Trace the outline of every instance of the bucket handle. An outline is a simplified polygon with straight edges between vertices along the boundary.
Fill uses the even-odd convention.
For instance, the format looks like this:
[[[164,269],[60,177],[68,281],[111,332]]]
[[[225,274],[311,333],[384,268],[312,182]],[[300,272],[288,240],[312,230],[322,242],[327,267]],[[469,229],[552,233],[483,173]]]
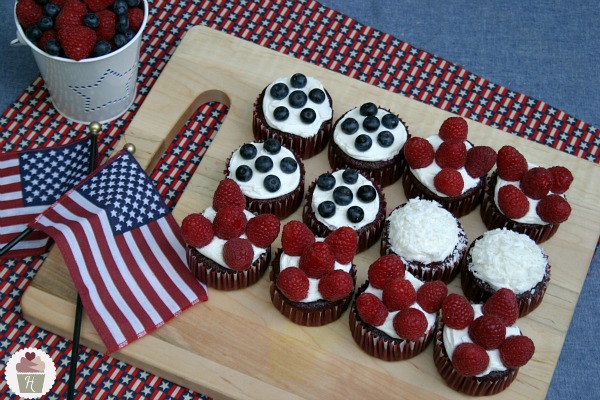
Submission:
[[[18,36],[10,42],[10,45],[13,47],[28,46],[25,40],[19,31],[18,29],[16,32],[16,36]]]

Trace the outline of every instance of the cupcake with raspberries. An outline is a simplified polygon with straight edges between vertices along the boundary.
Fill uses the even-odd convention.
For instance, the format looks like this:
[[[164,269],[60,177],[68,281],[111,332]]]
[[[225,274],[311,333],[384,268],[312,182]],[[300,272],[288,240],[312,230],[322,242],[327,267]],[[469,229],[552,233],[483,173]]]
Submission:
[[[396,115],[390,111],[379,107],[371,102],[367,102],[346,112],[335,124],[328,150],[328,159],[332,169],[352,168],[373,179],[373,181],[383,187],[390,185],[398,180],[406,168],[404,157],[402,150],[406,141],[410,136],[406,124]]]
[[[307,159],[319,153],[326,147],[330,138],[333,114],[331,97],[321,82],[314,78],[300,73],[295,74],[277,79],[268,85],[259,95],[254,105],[253,116],[253,131],[255,139],[263,141],[269,138],[276,138],[285,146],[293,151],[301,158]]]
[[[505,228],[528,235],[533,240],[537,243],[541,243],[551,238],[556,232],[561,224],[569,218],[571,211],[571,207],[565,195],[573,180],[573,175],[568,169],[562,166],[554,166],[547,168],[528,163],[524,156],[515,148],[511,146],[503,146],[498,153],[497,168],[486,183],[485,192],[480,211],[483,221],[488,229]]]
[[[276,139],[268,139],[263,142],[253,142],[244,144],[232,153],[227,162],[225,173],[227,177],[236,181],[245,197],[247,209],[258,214],[271,213],[282,219],[286,218],[296,210],[302,202],[304,193],[304,166],[302,162],[293,152],[286,148]]]
[[[316,236],[325,237],[339,227],[348,226],[355,230],[358,235],[358,253],[376,243],[380,236],[385,219],[386,203],[384,194],[379,186],[370,179],[354,169],[342,169],[336,171],[323,173],[313,182],[308,189],[303,209],[303,220]]]
[[[453,280],[460,270],[460,262],[467,250],[468,242],[466,233],[461,223],[448,211],[435,201],[415,198],[410,200],[393,210],[387,218],[383,230],[381,242],[381,255],[394,253],[400,256],[408,271],[422,281],[441,280],[447,283]]]
[[[345,226],[334,231],[325,239],[316,237],[301,221],[293,220],[283,226],[281,242],[282,247],[272,261],[270,296],[273,304],[284,316],[297,324],[307,326],[321,326],[337,320],[349,306],[354,292],[356,277],[356,267],[353,263],[357,241],[356,232]]]
[[[480,204],[482,196],[485,177],[495,164],[497,155],[493,149],[487,146],[475,146],[467,140],[468,132],[467,121],[460,117],[449,117],[441,126],[437,135],[432,135],[426,138],[413,137],[408,140],[404,147],[404,154],[409,167],[402,177],[402,185],[407,198],[419,197],[436,201],[458,218],[469,213]]]
[[[507,289],[500,290],[484,304],[472,304],[464,297],[458,294],[449,294],[441,306],[441,317],[436,328],[433,357],[436,368],[449,387],[457,391],[472,396],[485,396],[497,394],[507,389],[517,376],[519,369],[528,363],[535,353],[535,346],[532,340],[523,334],[516,324],[518,312],[514,293]]]
[[[200,281],[213,288],[221,290],[234,290],[244,288],[257,282],[267,269],[271,256],[271,244],[278,237],[280,229],[280,219],[272,214],[262,214],[257,216],[245,209],[246,201],[238,185],[233,180],[226,178],[220,182],[214,194],[212,206],[202,212],[187,215],[182,222],[181,229],[182,235],[187,245],[187,259],[190,270]]]
[[[439,309],[448,292],[446,285],[440,281],[422,282],[406,271],[402,260],[394,253],[379,258],[369,266],[368,279],[357,291],[351,310],[349,324],[352,335],[358,346],[368,354],[386,361],[398,361],[411,358],[419,354],[425,349],[432,339]]]

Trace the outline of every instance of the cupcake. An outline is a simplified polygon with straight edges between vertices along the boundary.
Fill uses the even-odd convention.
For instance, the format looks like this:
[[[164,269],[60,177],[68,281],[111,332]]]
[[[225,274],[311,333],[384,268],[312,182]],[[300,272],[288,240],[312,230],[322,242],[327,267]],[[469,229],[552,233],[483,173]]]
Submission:
[[[370,101],[347,112],[335,122],[328,150],[328,159],[332,169],[352,168],[371,178],[382,187],[388,186],[398,180],[404,171],[406,166],[402,149],[409,135],[406,124],[396,115],[386,109],[380,108]]]
[[[433,358],[438,371],[449,387],[457,391],[472,396],[484,396],[497,394],[505,390],[515,379],[520,368],[528,363],[535,351],[535,345],[529,337],[524,336],[516,324],[517,317],[516,302],[513,293],[506,289],[498,293],[484,304],[470,304],[466,298],[457,294],[450,294],[444,301],[441,309],[442,317],[438,321],[435,334]]]
[[[384,225],[386,203],[384,195],[379,186],[356,170],[352,169],[344,169],[321,174],[310,186],[307,193],[303,209],[303,220],[316,236],[325,237],[339,227],[348,226],[354,229],[358,235],[358,253],[373,245],[379,238]]]
[[[496,152],[488,146],[475,146],[467,140],[468,128],[466,121],[459,117],[451,117],[444,121],[439,130],[438,134],[425,138],[411,137],[404,146],[404,154],[409,167],[402,177],[402,185],[407,198],[419,197],[436,201],[458,218],[469,213],[480,204],[483,193],[484,178],[496,162]]]
[[[190,270],[200,281],[213,288],[221,290],[232,290],[241,289],[256,283],[267,269],[271,256],[271,243],[279,236],[280,224],[279,218],[272,214],[262,214],[257,216],[245,209],[245,199],[238,185],[232,180],[227,178],[220,182],[213,198],[213,205],[202,212],[187,215],[182,221],[181,230],[182,236],[187,245],[187,259]]]
[[[527,162],[525,158],[518,150],[511,146],[503,146],[498,153],[497,168],[487,181],[484,192],[484,196],[480,210],[482,219],[488,229],[505,228],[528,235],[533,240],[537,243],[541,243],[551,238],[557,231],[561,223],[566,221],[570,217],[571,209],[565,195],[573,180],[573,175],[568,169],[562,166],[554,166],[547,169]]]
[[[349,227],[341,227],[324,239],[316,237],[301,221],[293,220],[285,225],[282,230],[281,248],[272,261],[270,294],[273,305],[287,318],[297,324],[307,326],[322,326],[337,320],[349,306],[354,290],[356,278],[356,266],[352,263],[356,250],[356,233]]]
[[[322,83],[312,77],[308,77],[300,73],[296,73],[290,77],[288,76],[277,79],[267,86],[259,95],[254,105],[253,116],[253,132],[256,140],[263,141],[269,138],[276,138],[285,146],[295,152],[300,158],[307,159],[322,151],[326,146],[329,140],[333,114],[332,107],[332,100]]]
[[[233,152],[227,162],[225,173],[227,177],[235,181],[239,186],[246,199],[246,209],[258,214],[271,213],[282,219],[292,214],[301,204],[304,194],[304,166],[302,162],[293,152],[286,148],[276,139],[268,139],[263,142],[246,143]]]
[[[27,394],[42,394],[44,383],[46,375],[45,372],[45,364],[41,357],[34,352],[27,352],[15,366],[16,374],[20,393]],[[29,399],[34,397],[25,397]]]
[[[381,238],[381,255],[393,253],[399,255],[407,270],[413,275],[422,281],[441,280],[448,284],[458,274],[461,260],[467,250],[468,240],[462,225],[452,214],[435,201],[415,198],[393,210],[386,220]]]
[[[349,327],[356,344],[368,354],[386,361],[398,361],[411,358],[420,354],[432,340],[438,312],[447,293],[447,286],[442,281],[423,282],[417,279],[405,269],[401,259],[395,253],[381,257],[371,264],[368,271],[368,280],[358,290],[350,312]]]
[[[544,250],[526,235],[505,229],[496,229],[484,233],[471,244],[461,264],[461,286],[466,297],[473,302],[484,302],[497,291],[502,288],[510,289],[515,293],[519,307],[519,315],[523,317],[538,307],[542,301],[550,279],[550,272],[551,268]]]

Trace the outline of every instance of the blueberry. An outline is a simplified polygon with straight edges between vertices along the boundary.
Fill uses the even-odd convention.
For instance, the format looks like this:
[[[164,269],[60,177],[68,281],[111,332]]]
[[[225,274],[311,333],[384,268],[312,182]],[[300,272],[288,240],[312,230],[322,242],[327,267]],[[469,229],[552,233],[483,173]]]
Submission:
[[[330,173],[323,173],[318,177],[317,181],[317,185],[321,190],[326,191],[330,190],[335,186],[336,180],[334,176]]]
[[[360,115],[365,116],[374,116],[377,114],[378,108],[375,104],[371,102],[368,102],[361,105],[360,110]]]
[[[113,39],[115,44],[117,48],[120,48],[126,45],[128,41],[124,34],[120,33],[119,33],[115,35]]]
[[[312,102],[319,104],[323,103],[326,97],[324,91],[318,88],[315,88],[310,91],[308,96]]]
[[[252,178],[253,172],[251,168],[249,166],[245,165],[240,165],[236,170],[235,175],[237,180],[241,182],[247,182],[251,180]]]
[[[360,134],[360,135],[356,137],[354,145],[357,150],[363,152],[368,151],[372,146],[372,140],[370,136],[366,134]]]
[[[25,33],[26,36],[30,41],[34,43],[38,41],[41,37],[42,36],[42,32],[40,28],[36,25],[33,25],[26,28]]]
[[[124,34],[128,29],[129,31],[129,20],[126,14],[120,14],[122,15],[117,15],[116,22],[116,32],[118,33],[122,33]]]
[[[290,105],[294,108],[301,108],[305,106],[307,102],[307,97],[305,93],[303,91],[299,90],[294,90],[296,91],[291,92],[288,99]]]
[[[127,2],[124,0],[116,0],[113,5],[113,11],[118,15],[122,15],[127,13],[128,7]]]
[[[351,189],[345,186],[339,186],[334,189],[333,194],[333,200],[334,200],[336,204],[343,206],[347,205],[351,203],[353,199],[353,193]]]
[[[358,199],[364,203],[369,203],[375,200],[377,194],[375,189],[373,186],[369,185],[362,185],[357,191],[357,195]]]
[[[251,160],[256,157],[257,153],[257,149],[255,145],[251,143],[247,143],[247,144],[242,145],[239,151],[240,156],[244,159],[249,160]]]
[[[336,209],[336,208],[335,204],[331,201],[324,201],[318,205],[318,213],[324,218],[329,218],[335,215]]]
[[[384,127],[388,129],[392,129],[396,128],[399,124],[399,120],[397,116],[393,114],[389,113],[385,115],[382,118],[381,122]]]
[[[291,157],[284,157],[280,162],[280,169],[285,173],[290,174],[296,171],[298,167],[298,165],[295,159]]]
[[[301,88],[305,87],[307,83],[307,79],[305,75],[300,73],[297,73],[292,76],[290,80],[291,84],[292,87],[297,88]]]
[[[353,169],[347,169],[343,171],[342,175],[343,181],[347,184],[354,184],[357,182],[358,178],[358,174],[357,170]]]
[[[123,33],[128,43],[130,41],[134,38],[135,34],[136,33],[129,29],[128,29]]]
[[[280,180],[277,176],[273,175],[267,175],[264,180],[264,186],[266,190],[272,193],[276,192],[280,189],[281,185],[281,181]]]
[[[140,0],[126,0],[127,5],[130,7],[136,7],[140,4]]]
[[[353,134],[358,131],[359,127],[359,124],[356,119],[352,118],[347,118],[343,121],[342,122],[341,126],[342,132],[343,132],[349,135]]]
[[[349,221],[353,223],[357,223],[361,222],[364,218],[364,212],[362,208],[358,206],[352,206],[347,210],[346,214]]]
[[[112,48],[111,44],[107,41],[98,41],[95,45],[93,51],[93,53],[95,57],[99,57],[107,54],[111,52]]]
[[[289,116],[289,110],[284,106],[279,106],[277,107],[276,107],[273,113],[273,117],[278,121],[286,121]]]
[[[50,2],[44,5],[44,13],[52,18],[54,18],[58,15],[60,11],[60,7],[56,4]]]
[[[98,17],[95,13],[91,12],[84,14],[83,21],[84,25],[90,28],[95,28],[99,26],[100,21]],[[121,17],[125,17],[126,20],[128,18],[127,17],[123,15],[116,20],[118,21]],[[118,22],[117,25],[118,27]]]
[[[306,124],[310,124],[314,122],[316,118],[316,114],[314,110],[310,108],[304,108],[300,113],[300,118],[302,122]]]
[[[270,154],[277,154],[280,152],[281,148],[281,142],[276,139],[270,138],[265,141],[263,145],[265,150],[266,151]]]
[[[270,94],[273,98],[277,100],[281,100],[285,98],[288,94],[289,90],[287,85],[283,83],[277,83],[272,86],[270,90]]]
[[[273,168],[273,163],[272,159],[268,156],[260,156],[256,159],[255,164],[255,168],[260,172],[265,173],[269,171]]]
[[[47,15],[45,15],[41,17],[41,18],[38,22],[38,24],[37,24],[41,31],[45,31],[53,28],[54,24],[53,18]]]
[[[61,47],[57,39],[56,38],[52,38],[48,40],[47,39],[44,49],[49,55],[54,56],[59,56],[61,52]]]
[[[363,128],[368,132],[375,132],[380,127],[380,123],[379,119],[375,116],[367,116],[363,121]]]
[[[388,131],[381,131],[377,136],[377,141],[380,146],[386,148],[391,146],[394,142],[394,137],[392,133]]]

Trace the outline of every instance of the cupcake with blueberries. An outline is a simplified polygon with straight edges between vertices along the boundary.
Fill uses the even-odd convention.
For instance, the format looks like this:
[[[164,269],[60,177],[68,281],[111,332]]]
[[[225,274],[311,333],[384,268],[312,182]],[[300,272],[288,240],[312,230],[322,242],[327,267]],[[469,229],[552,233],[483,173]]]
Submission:
[[[273,138],[260,142],[252,142],[244,144],[234,151],[227,162],[225,173],[227,177],[236,181],[245,197],[247,209],[258,214],[271,213],[282,219],[286,218],[298,208],[303,200],[304,190],[304,166],[301,160],[290,150],[282,146],[278,140]]]
[[[386,202],[384,194],[379,185],[375,184],[371,179],[363,175],[354,169],[342,169],[332,172],[327,172],[320,175],[310,186],[307,193],[303,209],[303,221],[317,236],[326,237],[337,228],[348,225],[358,233],[358,252],[363,251],[378,241],[382,231],[386,213]]]
[[[307,159],[321,152],[327,145],[331,132],[332,118],[333,114],[331,97],[321,82],[312,77],[308,77],[300,72],[293,75],[280,78],[272,82],[259,95],[254,105],[253,116],[253,133],[256,140],[263,141],[269,138],[276,138],[285,146],[293,151],[301,158]]]
[[[335,122],[332,137],[328,150],[329,165],[334,169],[347,168],[353,168],[370,177],[378,184],[384,187],[393,183],[399,179],[406,167],[404,156],[402,150],[405,142],[410,136],[407,126],[397,115],[386,109],[379,107],[370,101],[358,107],[351,109]]]

